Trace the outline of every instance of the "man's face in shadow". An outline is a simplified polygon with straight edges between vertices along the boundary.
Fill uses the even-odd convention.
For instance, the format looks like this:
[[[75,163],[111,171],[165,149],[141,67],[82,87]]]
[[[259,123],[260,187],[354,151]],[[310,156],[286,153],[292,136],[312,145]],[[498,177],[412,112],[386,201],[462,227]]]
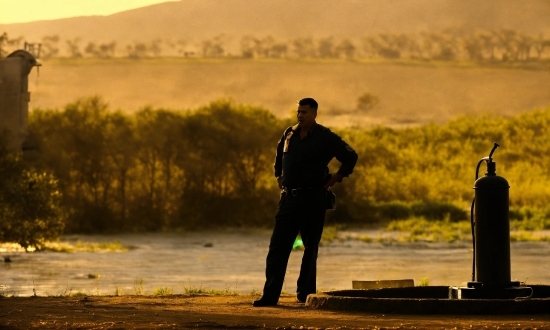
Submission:
[[[301,127],[311,127],[315,122],[317,111],[313,109],[308,105],[299,105],[297,111],[297,115],[298,125]]]

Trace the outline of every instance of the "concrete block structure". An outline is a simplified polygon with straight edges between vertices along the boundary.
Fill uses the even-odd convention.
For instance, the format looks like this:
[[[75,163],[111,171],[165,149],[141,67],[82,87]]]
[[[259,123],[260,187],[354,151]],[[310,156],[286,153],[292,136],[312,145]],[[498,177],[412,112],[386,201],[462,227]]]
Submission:
[[[28,90],[28,76],[34,66],[40,65],[32,54],[23,50],[17,50],[6,57],[0,60],[0,146],[10,151],[21,151],[26,137],[27,127],[28,110],[30,98],[30,93]]]

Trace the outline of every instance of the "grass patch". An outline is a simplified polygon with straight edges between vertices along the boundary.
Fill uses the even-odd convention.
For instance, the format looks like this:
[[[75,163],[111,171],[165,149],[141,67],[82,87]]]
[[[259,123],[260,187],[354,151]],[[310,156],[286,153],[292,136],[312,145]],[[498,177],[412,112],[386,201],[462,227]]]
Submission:
[[[445,220],[434,220],[430,221],[424,218],[412,218],[405,220],[396,220],[389,223],[385,229],[387,231],[396,231],[402,233],[397,240],[401,242],[450,242],[471,240],[471,227],[470,223],[466,221],[456,222],[452,222],[447,219]]]
[[[536,242],[550,242],[550,237],[548,236],[542,236],[536,235],[532,232],[528,231],[519,231],[515,232],[511,232],[510,235],[510,241],[513,242],[525,241]]]
[[[137,277],[134,281],[134,294],[137,295],[143,295],[144,293],[143,283],[144,283],[143,279],[137,279]]]
[[[428,277],[424,277],[420,279],[419,282],[418,286],[429,286],[429,279]]]
[[[165,295],[169,295],[173,294],[173,290],[171,288],[165,287],[159,287],[161,288],[156,288],[154,291],[154,295],[159,295],[163,296]]]
[[[18,243],[8,242],[0,242],[0,253],[13,252],[33,252],[37,249],[30,247],[26,249],[19,244]]]
[[[373,238],[367,235],[365,235],[360,237],[357,239],[366,243],[371,243],[375,241]]]
[[[77,292],[70,294],[70,296],[75,297],[87,297],[88,295],[87,293],[78,291],[79,292]]]
[[[187,294],[196,294],[215,295],[236,296],[240,294],[236,290],[232,289],[226,287],[225,289],[207,289],[202,287],[202,285],[199,287],[184,287],[184,293]]]
[[[337,239],[338,237],[339,230],[343,229],[343,225],[335,225],[333,226],[328,226],[324,227],[321,239],[321,243],[329,243]]]
[[[42,250],[46,251],[70,253],[77,252],[125,252],[130,249],[116,240],[111,242],[83,242],[79,240],[74,244],[69,242],[46,242],[44,245]],[[4,243],[0,243],[0,252],[35,252],[37,248],[31,247],[25,249],[19,243],[6,242]]]
[[[443,220],[428,220],[424,218],[413,217],[405,220],[395,220],[388,223],[384,230],[386,231],[399,233],[399,236],[389,237],[380,237],[374,238],[367,236],[359,237],[358,239],[367,243],[376,242],[386,243],[393,242],[407,243],[410,242],[443,242],[468,241],[472,241],[471,226],[469,221],[452,222],[447,219]],[[537,228],[533,230],[546,229],[545,223],[538,218],[534,218],[518,221],[511,221],[511,228],[510,239],[512,242],[517,241],[522,241],[539,242],[550,241],[550,236],[536,235],[531,228]],[[524,231],[523,228],[530,228]]]
[[[509,213],[510,219],[510,224],[511,230],[524,231],[541,230],[550,229],[550,209],[546,208],[514,207],[516,208],[511,208]]]
[[[69,253],[76,252],[125,252],[129,250],[129,248],[124,246],[116,240],[111,242],[83,242],[78,240],[74,245],[68,242],[46,242],[44,250],[59,252],[65,252]]]

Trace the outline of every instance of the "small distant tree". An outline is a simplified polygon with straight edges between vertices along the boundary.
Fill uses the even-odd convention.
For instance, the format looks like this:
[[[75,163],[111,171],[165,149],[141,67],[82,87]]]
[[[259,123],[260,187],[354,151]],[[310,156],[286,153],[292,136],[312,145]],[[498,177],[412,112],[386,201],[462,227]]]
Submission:
[[[537,38],[534,46],[535,50],[537,53],[537,59],[541,59],[546,47],[550,47],[550,39],[545,39],[541,33],[538,38]]]
[[[60,39],[58,35],[53,35],[51,36],[45,36],[42,38],[41,51],[41,57],[46,59],[49,58],[57,56],[59,52],[59,48],[58,44]]]
[[[318,46],[317,48],[319,57],[324,58],[329,58],[334,57],[334,41],[332,37],[327,37],[325,38],[321,38],[318,42]]]
[[[266,57],[264,58],[272,57],[272,55],[271,51],[275,43],[275,39],[271,36],[266,36],[260,40],[256,40],[256,43],[257,53],[259,53],[261,57]]]
[[[256,50],[255,46],[258,42],[256,38],[250,35],[246,35],[241,38],[240,44],[241,52],[241,56],[244,58],[252,58],[255,56]]]
[[[483,58],[482,51],[483,49],[482,44],[479,38],[475,36],[468,36],[463,39],[463,44],[464,48],[466,51],[470,60],[482,60]]]
[[[532,36],[525,34],[518,34],[517,42],[518,50],[518,54],[519,58],[521,58],[525,60],[529,60],[530,58],[531,49],[532,49],[536,41],[535,40]]]
[[[159,57],[162,51],[162,46],[161,48],[162,40],[160,39],[156,39],[152,41],[151,42],[149,48],[150,51],[154,57]]]
[[[6,44],[7,46],[8,37],[7,33],[4,32],[1,36],[0,34],[0,58],[2,58],[6,56],[7,55],[7,51],[5,50]]]
[[[297,38],[292,41],[293,50],[298,57],[301,58],[311,58],[316,56],[316,51],[314,43],[312,38],[310,37],[306,37],[308,38]]]
[[[69,57],[74,58],[78,58],[82,57],[82,53],[80,50],[80,43],[81,39],[77,37],[71,40],[66,40],[67,48],[68,49]]]
[[[84,53],[89,55],[93,57],[99,57],[98,54],[98,52],[96,44],[93,42],[89,42],[87,46],[84,49]]]
[[[367,112],[374,108],[379,102],[379,98],[376,96],[370,93],[366,92],[361,95],[357,100],[357,110],[363,112]]]
[[[113,57],[115,56],[116,42],[117,41],[111,41],[113,42],[99,45],[99,50],[104,58],[108,58]]]
[[[491,60],[495,60],[495,50],[498,44],[498,42],[497,38],[495,34],[491,32],[490,33],[486,32],[481,32],[477,34],[477,39],[478,37],[481,41],[482,46],[485,51],[486,52],[490,54],[489,56]]]
[[[105,44],[96,44],[93,42],[89,42],[87,46],[85,47],[84,52],[89,55],[93,57],[104,58],[109,58],[114,57],[115,53],[116,42],[114,40],[113,42]]]
[[[184,39],[179,39],[174,43],[174,47],[176,48],[177,53],[182,55],[186,56],[187,52],[186,53],[186,48],[188,44],[188,41]]]
[[[19,45],[23,39],[23,37],[12,39],[9,38],[7,33],[5,31],[4,33],[0,35],[0,58],[2,58],[8,55],[11,51],[16,49],[19,48]]]
[[[336,46],[335,49],[335,53],[336,53],[338,57],[343,57],[349,59],[353,58],[355,56],[356,48],[354,44],[349,40],[347,39],[343,39],[345,40],[341,40]]]
[[[516,31],[504,29],[499,32],[495,34],[498,40],[499,47],[503,49],[502,59],[504,61],[512,60],[516,61],[519,57],[518,36]]]
[[[202,57],[219,57],[223,56],[225,52],[224,43],[224,35],[219,35],[214,38],[202,41],[200,46],[202,53]]]
[[[285,43],[276,43],[271,46],[270,53],[271,57],[278,58],[283,58],[287,56],[288,49],[288,45]]]
[[[139,58],[146,57],[148,54],[148,48],[146,44],[141,42],[136,42],[132,45],[127,45],[127,49],[128,57],[133,58]]]

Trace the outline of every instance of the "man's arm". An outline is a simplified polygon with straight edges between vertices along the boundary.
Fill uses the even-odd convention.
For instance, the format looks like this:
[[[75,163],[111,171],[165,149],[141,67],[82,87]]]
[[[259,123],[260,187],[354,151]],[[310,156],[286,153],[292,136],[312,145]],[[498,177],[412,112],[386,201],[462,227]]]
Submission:
[[[332,153],[335,157],[341,164],[339,169],[327,182],[324,187],[326,189],[330,188],[337,182],[341,182],[344,177],[348,177],[353,171],[358,159],[358,156],[354,149],[345,142],[341,137],[334,133],[330,131],[330,141],[329,143]]]
[[[283,134],[277,145],[275,161],[274,166],[274,174],[277,179],[278,185],[281,190],[282,188],[282,158],[283,156],[285,139],[289,129],[287,129]]]

